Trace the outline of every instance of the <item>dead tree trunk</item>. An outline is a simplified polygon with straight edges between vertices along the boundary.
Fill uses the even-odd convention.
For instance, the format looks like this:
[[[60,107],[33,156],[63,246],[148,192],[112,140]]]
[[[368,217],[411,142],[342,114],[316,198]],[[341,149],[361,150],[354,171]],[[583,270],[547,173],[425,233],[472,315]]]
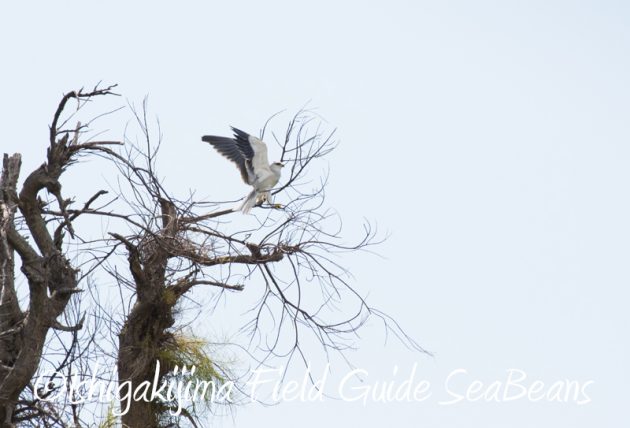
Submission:
[[[20,155],[14,155],[9,157],[5,154],[0,185],[0,380],[7,376],[9,368],[15,364],[15,359],[21,347],[21,335],[19,331],[20,324],[23,319],[23,314],[18,303],[15,289],[14,272],[14,251],[8,240],[8,233],[13,224],[16,205],[9,202],[11,193],[15,194],[15,190],[20,168],[21,160]],[[3,403],[0,407],[0,426],[4,426],[10,422],[14,400]]]
[[[0,371],[0,421],[6,426],[11,426],[13,410],[20,394],[34,375],[39,363],[47,334],[50,328],[56,326],[56,319],[64,310],[72,294],[78,291],[76,272],[62,253],[59,245],[47,229],[41,213],[41,202],[36,198],[39,191],[45,189],[54,194],[60,195],[59,177],[65,164],[67,137],[50,148],[48,162],[30,174],[18,196],[15,188],[20,166],[20,155],[5,156],[3,164],[2,198],[0,202],[4,216],[2,239],[3,255],[0,261],[4,266],[3,272],[1,321],[3,341],[2,364]],[[15,298],[12,267],[13,261],[11,248],[18,253],[22,261],[22,271],[28,280],[29,290],[29,312],[22,312]],[[13,219],[16,207],[21,213],[37,247],[33,248],[27,239],[16,231]]]
[[[67,307],[72,295],[79,292],[77,270],[72,266],[63,249],[64,237],[67,232],[74,237],[72,222],[80,213],[72,213],[67,209],[71,201],[62,197],[60,177],[80,152],[107,150],[104,146],[116,143],[108,142],[79,143],[80,124],[75,131],[60,131],[58,123],[65,106],[70,99],[88,99],[97,95],[111,94],[111,87],[103,90],[95,88],[92,92],[70,92],[63,97],[55,113],[51,127],[46,162],[27,176],[18,194],[17,185],[21,164],[21,157],[18,153],[12,156],[4,155],[0,185],[0,427],[13,427],[19,420],[15,415],[16,405],[38,369],[48,334],[51,329],[74,331],[82,326],[63,326],[57,320]],[[21,258],[21,270],[28,283],[28,306],[24,311],[18,304],[14,278],[14,252]],[[47,215],[45,205],[38,195],[45,190],[58,204],[59,214],[53,223]]]
[[[163,229],[155,234],[147,233],[140,239],[141,245],[136,246],[120,235],[113,235],[127,247],[129,264],[136,288],[136,301],[119,335],[118,374],[120,384],[126,383],[132,391],[123,391],[123,395],[132,392],[144,381],[154,382],[156,366],[160,351],[170,336],[167,330],[174,325],[173,308],[176,302],[176,296],[167,289],[166,270],[170,254],[168,250],[177,235],[175,206],[165,200],[160,200]],[[132,428],[159,428],[159,417],[163,410],[164,403],[132,400],[129,409],[121,418],[123,425]],[[158,382],[170,368],[162,362],[158,376]],[[126,403],[121,403],[121,408],[125,408]]]

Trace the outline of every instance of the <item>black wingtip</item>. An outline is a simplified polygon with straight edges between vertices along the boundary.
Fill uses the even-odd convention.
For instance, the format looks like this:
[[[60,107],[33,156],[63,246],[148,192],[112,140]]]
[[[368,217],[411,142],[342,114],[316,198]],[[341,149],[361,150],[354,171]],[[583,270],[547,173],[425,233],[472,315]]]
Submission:
[[[248,140],[249,136],[249,134],[233,126],[229,127],[231,128],[235,136],[240,137],[246,140]]]
[[[228,138],[222,137],[205,135],[201,137],[201,140],[208,143],[213,144],[213,145],[223,141],[229,140]]]

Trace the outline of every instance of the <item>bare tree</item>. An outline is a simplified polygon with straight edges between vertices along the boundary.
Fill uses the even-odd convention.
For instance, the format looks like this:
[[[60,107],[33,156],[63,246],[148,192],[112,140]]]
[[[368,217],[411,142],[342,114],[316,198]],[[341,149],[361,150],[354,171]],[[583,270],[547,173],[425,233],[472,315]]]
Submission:
[[[326,132],[316,113],[303,109],[293,116],[280,138],[274,134],[266,140],[275,140],[290,174],[274,192],[281,205],[264,204],[254,209],[256,225],[246,229],[236,227],[230,216],[238,215],[224,202],[197,200],[193,193],[181,198],[169,191],[156,170],[161,138],[152,139],[145,104],[140,112],[132,108],[142,139],[138,142],[129,138],[117,149],[114,142],[80,142],[83,126],[64,131],[57,123],[69,99],[83,100],[111,93],[111,88],[72,92],[64,96],[53,118],[47,162],[26,178],[19,196],[16,190],[20,156],[5,157],[0,193],[0,268],[2,272],[2,299],[0,309],[0,419],[7,425],[21,421],[46,421],[40,426],[67,426],[66,419],[76,426],[84,424],[80,409],[69,400],[56,407],[34,397],[33,378],[40,363],[48,331],[52,328],[69,335],[71,344],[64,347],[55,366],[70,372],[86,370],[86,361],[108,353],[117,373],[117,382],[128,394],[141,384],[167,381],[178,364],[205,366],[203,375],[222,383],[230,377],[229,370],[204,351],[198,342],[184,336],[177,318],[189,292],[197,287],[208,287],[223,293],[239,293],[249,285],[259,286],[260,297],[240,329],[251,341],[247,351],[256,365],[280,360],[287,368],[295,359],[307,365],[309,343],[317,342],[326,353],[342,353],[352,345],[359,329],[370,316],[382,320],[386,328],[414,349],[421,350],[390,317],[370,306],[351,283],[340,254],[365,250],[379,241],[370,223],[363,224],[363,237],[348,245],[341,236],[342,222],[337,213],[326,206],[327,173],[313,175],[315,165],[336,147],[335,132]],[[79,209],[70,209],[70,201],[61,197],[60,175],[82,152],[102,156],[115,166],[118,176],[109,201],[96,208],[93,203],[107,192],[99,190]],[[172,409],[182,405],[175,400],[147,401],[135,398],[118,406],[126,409],[119,422],[128,427],[200,426],[200,412],[194,407],[184,407],[180,417],[173,416]],[[75,307],[72,325],[64,326],[56,319],[70,308],[71,296],[79,291],[79,283],[99,271],[111,275],[118,287],[121,303],[117,311],[106,310],[100,298],[92,299],[97,314],[85,319]],[[73,225],[81,215],[111,220],[107,233],[95,239],[81,239]],[[29,286],[29,310],[20,309],[13,277],[13,251],[19,254]],[[76,248],[89,268],[80,275],[62,249],[66,234],[78,242]],[[57,207],[44,206],[36,196],[44,188],[54,197]],[[111,342],[110,350],[98,345],[97,334]],[[91,296],[99,295],[98,287],[88,286]],[[89,328],[79,336],[79,330],[87,323]],[[43,394],[63,386],[51,386]],[[263,138],[269,121],[260,132]],[[97,322],[106,328],[95,328]]]
[[[336,257],[340,253],[361,251],[378,242],[370,225],[365,223],[363,237],[353,244],[345,244],[341,238],[342,224],[337,214],[324,206],[327,175],[314,179],[307,174],[312,165],[329,154],[335,147],[334,131],[325,134],[316,114],[303,109],[293,117],[281,138],[273,137],[282,152],[281,161],[289,164],[289,178],[273,193],[281,195],[284,204],[258,206],[258,226],[247,230],[236,229],[223,219],[234,212],[223,204],[192,199],[178,199],[167,191],[158,178],[156,167],[159,144],[152,144],[145,109],[143,114],[136,115],[145,140],[143,145],[127,143],[127,151],[118,164],[124,178],[122,182],[132,186],[119,194],[133,210],[123,217],[131,222],[132,233],[111,235],[125,247],[131,276],[123,276],[119,271],[111,270],[121,285],[135,290],[135,302],[124,322],[119,339],[118,356],[118,382],[130,381],[134,385],[152,379],[158,357],[174,343],[172,330],[176,317],[175,308],[193,287],[213,287],[224,291],[239,292],[249,283],[263,284],[260,299],[241,329],[255,342],[254,348],[260,351],[256,361],[261,364],[272,358],[280,358],[287,367],[295,357],[307,364],[303,342],[308,335],[317,340],[327,352],[342,352],[350,346],[360,326],[371,316],[377,317],[406,343],[420,349],[388,316],[370,306],[347,280],[347,271]],[[158,426],[169,404],[135,401],[122,419],[124,424],[133,427],[150,420],[150,426]],[[162,364],[160,378],[173,367]],[[351,312],[342,311],[341,306],[353,308]]]
[[[62,325],[58,319],[67,308],[72,296],[80,291],[77,270],[64,253],[63,247],[66,236],[74,237],[73,220],[77,217],[67,210],[73,200],[62,197],[61,175],[81,154],[97,151],[118,143],[105,141],[79,142],[81,124],[72,130],[64,130],[65,122],[60,118],[68,102],[73,99],[83,103],[95,97],[112,94],[113,87],[97,88],[91,91],[78,90],[65,94],[56,110],[50,128],[49,143],[46,161],[26,177],[18,194],[18,180],[21,164],[21,155],[4,156],[0,192],[0,270],[0,426],[13,426],[14,422],[40,416],[55,419],[55,414],[33,400],[21,400],[22,395],[33,390],[32,379],[40,363],[47,339],[52,329],[72,335],[81,327],[81,323],[74,325]],[[28,285],[28,300],[26,308],[22,308],[18,300],[15,278],[15,252],[21,261],[21,271]],[[45,203],[39,196],[44,191],[53,198],[61,215],[61,220],[53,223],[45,213]],[[98,197],[99,192],[86,205]]]

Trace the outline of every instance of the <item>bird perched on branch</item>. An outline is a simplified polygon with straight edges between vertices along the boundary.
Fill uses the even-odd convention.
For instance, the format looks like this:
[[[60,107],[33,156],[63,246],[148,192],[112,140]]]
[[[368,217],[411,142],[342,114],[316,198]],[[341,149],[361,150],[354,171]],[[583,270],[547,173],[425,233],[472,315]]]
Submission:
[[[210,143],[218,152],[236,164],[240,171],[243,181],[254,188],[247,196],[238,209],[247,215],[255,205],[267,201],[271,202],[271,196],[270,191],[279,181],[284,164],[277,162],[269,164],[267,146],[262,140],[236,128],[232,127],[234,138],[214,136],[202,136],[202,141]]]

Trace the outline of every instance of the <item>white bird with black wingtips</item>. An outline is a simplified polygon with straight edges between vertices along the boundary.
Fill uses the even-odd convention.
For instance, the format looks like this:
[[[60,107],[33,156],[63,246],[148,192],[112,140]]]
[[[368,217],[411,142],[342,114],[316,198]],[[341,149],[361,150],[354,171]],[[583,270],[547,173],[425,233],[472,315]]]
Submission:
[[[245,183],[251,185],[253,189],[238,209],[247,215],[257,203],[267,201],[271,202],[271,196],[270,191],[279,181],[284,164],[280,162],[269,163],[267,146],[263,141],[236,128],[232,127],[234,138],[214,136],[202,136],[202,141],[210,143],[218,152],[236,164]]]

